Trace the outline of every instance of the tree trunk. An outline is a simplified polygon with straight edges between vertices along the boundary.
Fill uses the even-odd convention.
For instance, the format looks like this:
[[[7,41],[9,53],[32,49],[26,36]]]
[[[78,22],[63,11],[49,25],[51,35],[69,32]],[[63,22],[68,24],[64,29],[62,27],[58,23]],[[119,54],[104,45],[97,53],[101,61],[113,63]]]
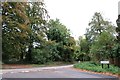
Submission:
[[[114,58],[109,58],[110,64],[114,64]]]
[[[114,58],[114,61],[115,65],[120,67],[120,60],[117,56],[117,58]]]
[[[23,51],[20,56],[20,60],[23,60]]]
[[[28,51],[28,53],[26,55],[26,61],[31,63],[32,59],[32,54],[31,56],[33,46],[31,45],[30,44]]]

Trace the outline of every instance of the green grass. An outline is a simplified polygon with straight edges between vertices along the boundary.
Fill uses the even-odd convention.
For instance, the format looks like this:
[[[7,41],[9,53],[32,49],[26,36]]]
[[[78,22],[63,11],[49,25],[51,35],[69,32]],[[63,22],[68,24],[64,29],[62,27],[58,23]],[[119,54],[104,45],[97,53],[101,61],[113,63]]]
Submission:
[[[98,72],[108,72],[114,74],[120,74],[120,68],[116,66],[112,65],[110,65],[109,69],[106,64],[105,66],[104,64],[104,68],[102,68],[101,64],[93,62],[81,62],[74,65],[75,68],[78,68],[91,71]]]

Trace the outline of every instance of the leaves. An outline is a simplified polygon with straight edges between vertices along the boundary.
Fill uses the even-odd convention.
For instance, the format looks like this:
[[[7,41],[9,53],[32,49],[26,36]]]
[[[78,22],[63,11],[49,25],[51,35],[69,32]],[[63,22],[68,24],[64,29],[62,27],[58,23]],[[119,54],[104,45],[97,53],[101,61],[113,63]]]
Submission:
[[[65,26],[61,23],[60,22],[57,18],[56,20],[50,20],[48,24],[49,28],[47,32],[48,41],[49,40],[54,41],[59,45],[56,46],[57,50],[59,53],[57,58],[61,61],[61,60],[64,61],[73,61],[74,57],[73,55],[75,50],[75,47],[76,43],[73,37],[70,36],[70,32],[69,31],[66,27],[67,26]]]
[[[104,20],[101,14],[96,12],[93,17],[90,23],[89,22],[89,26],[91,26],[91,27],[86,29],[86,34],[85,34],[87,42],[88,42],[88,45],[90,49],[89,48],[90,56],[91,56],[93,60],[98,60],[98,61],[103,59],[107,59],[112,56],[113,56],[112,49],[114,46],[115,43],[116,45],[115,40],[115,36],[113,35],[117,34],[115,32],[115,28],[114,24],[113,26],[111,22]]]
[[[2,25],[2,34],[3,40],[2,44],[3,50],[3,60],[8,60],[6,61],[13,59],[11,58],[16,58],[19,62],[19,60],[27,58],[26,56],[27,52],[30,52],[31,46],[33,46],[33,43],[36,42],[41,43],[38,41],[42,41],[44,37],[43,27],[43,25],[45,29],[46,27],[44,26],[46,22],[46,17],[47,13],[45,7],[43,7],[44,5],[40,3],[44,3],[43,2],[37,3],[21,2],[6,2],[2,3],[2,20],[3,18]],[[31,56],[30,54],[28,57]],[[28,48],[28,51],[27,50]]]

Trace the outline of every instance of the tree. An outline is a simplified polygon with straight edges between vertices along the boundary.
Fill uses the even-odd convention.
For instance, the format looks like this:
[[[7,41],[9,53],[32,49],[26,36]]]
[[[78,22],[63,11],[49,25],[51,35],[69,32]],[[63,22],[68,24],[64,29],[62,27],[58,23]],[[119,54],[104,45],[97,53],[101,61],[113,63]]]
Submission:
[[[79,51],[79,55],[78,53],[79,57],[78,55],[79,60],[83,61],[88,60],[90,60],[89,53],[89,46],[87,45],[89,45],[87,40],[85,39],[87,38],[83,38],[81,35],[79,38],[79,47],[80,45]]]
[[[99,35],[104,31],[109,32],[111,34],[115,34],[115,26],[112,25],[111,22],[104,20],[101,14],[96,12],[93,17],[90,23],[89,22],[89,26],[91,26],[91,27],[86,29],[86,34],[85,34],[87,39],[90,43],[94,42],[94,41],[98,35]]]
[[[32,57],[33,63],[36,63],[43,64],[47,62],[52,62],[58,60],[56,59],[60,59],[59,58],[58,52],[59,53],[56,46],[57,46],[57,43],[54,41],[49,41],[51,40],[47,41],[46,41],[45,45],[41,46],[37,46],[36,48],[32,49]]]
[[[44,63],[54,61],[64,61],[68,62],[68,61],[72,62],[74,59],[75,42],[74,38],[70,36],[69,30],[61,23],[60,23],[58,19],[56,20],[50,20],[47,26],[48,26],[46,33],[47,35],[47,41],[45,41],[33,49],[32,50],[32,59],[34,63]]]
[[[29,26],[27,25],[29,22],[29,20],[27,16],[26,17],[25,9],[26,3],[20,3],[6,2],[2,4],[2,21],[3,19],[2,24],[2,41],[3,53],[2,51],[3,57],[3,62],[5,59],[9,60],[13,58],[15,58],[19,60],[20,57],[19,57],[25,49],[24,42],[26,42],[27,37],[27,33],[28,33],[30,29],[26,26]]]
[[[73,61],[73,60],[74,56],[73,58],[74,53],[75,49],[74,51],[74,47],[76,44],[74,38],[70,36],[70,31],[65,27],[67,26],[65,26],[61,23],[60,22],[57,18],[56,20],[50,20],[48,24],[49,28],[47,32],[47,34],[48,40],[55,41],[57,43],[58,43],[57,49],[59,52],[59,59],[57,60],[64,61]]]
[[[3,18],[2,25],[2,34],[3,40],[2,44],[3,50],[3,60],[7,60],[7,61],[14,58],[18,61],[19,60],[23,60],[21,59],[26,58],[26,60],[31,61],[31,51],[33,47],[33,43],[37,42],[39,43],[46,40],[42,39],[45,37],[44,32],[46,28],[45,28],[47,12],[44,6],[44,3],[42,2],[37,3],[21,2],[6,2],[2,4],[2,14]],[[28,48],[28,52],[27,50]]]
[[[99,60],[109,59],[109,58],[114,56],[113,52],[112,54],[112,49],[114,48],[115,40],[114,42],[115,36],[110,34],[110,33],[103,31],[105,32],[100,33],[102,34],[98,36],[95,41],[92,45],[90,51],[92,56],[95,56],[96,57],[95,61],[96,59]]]
[[[101,14],[96,12],[93,17],[90,23],[89,22],[89,26],[91,26],[91,27],[86,29],[86,35],[85,33],[86,39],[88,42],[90,53],[93,57],[92,53],[93,54],[97,57],[94,58],[97,60],[103,59],[100,57],[104,56],[102,55],[105,54],[104,57],[105,58],[109,55],[110,58],[109,51],[110,52],[112,51],[110,51],[113,46],[115,37],[114,38],[115,32],[115,26],[112,25],[112,23],[106,20],[104,20]],[[111,54],[113,53],[110,53]]]
[[[59,19],[54,20],[56,21],[52,20],[50,20],[48,24],[49,28],[48,32],[47,33],[48,40],[55,40],[57,42],[64,42],[65,43],[66,38],[70,36],[69,30],[67,30],[66,26],[64,26],[61,22],[60,24]]]
[[[32,56],[31,53],[32,55],[32,50],[34,43],[38,43],[42,45],[44,45],[44,44],[46,40],[45,38],[46,36],[45,31],[46,33],[47,27],[45,26],[46,24],[48,16],[49,17],[47,13],[47,10],[45,9],[45,5],[43,1],[39,2],[30,2],[27,8],[26,7],[27,15],[28,16],[30,21],[29,26],[32,32],[29,34],[29,37],[28,44],[29,42],[28,47],[28,53],[26,55],[26,60],[31,62],[32,60]]]

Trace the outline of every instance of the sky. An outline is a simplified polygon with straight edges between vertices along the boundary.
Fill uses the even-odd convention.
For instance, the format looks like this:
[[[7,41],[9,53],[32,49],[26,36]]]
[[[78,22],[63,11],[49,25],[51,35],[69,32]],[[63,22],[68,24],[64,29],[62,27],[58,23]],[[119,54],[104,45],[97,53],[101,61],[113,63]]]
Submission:
[[[118,16],[118,4],[119,0],[44,0],[46,7],[47,11],[48,9],[48,14],[49,14],[51,19],[56,19],[56,18],[60,19],[60,22],[65,25],[69,30],[70,28],[71,34],[76,40],[77,40],[79,36],[83,36],[85,34],[86,30],[86,28],[91,27],[87,24],[91,21],[93,15],[94,15],[95,12],[100,12],[105,20],[111,21],[116,27],[116,20]]]

